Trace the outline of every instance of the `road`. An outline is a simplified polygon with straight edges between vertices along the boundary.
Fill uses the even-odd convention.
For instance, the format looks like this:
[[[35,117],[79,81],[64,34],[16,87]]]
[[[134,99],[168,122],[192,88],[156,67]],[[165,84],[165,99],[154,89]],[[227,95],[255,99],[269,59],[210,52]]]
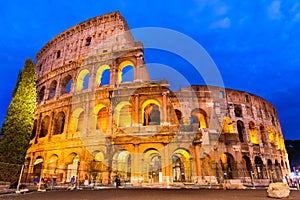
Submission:
[[[265,189],[250,190],[230,190],[186,189],[144,189],[110,189],[90,190],[58,191],[36,192],[32,192],[25,194],[17,194],[1,195],[0,198],[2,200],[58,200],[103,200],[148,200],[197,200],[256,200],[261,200],[272,199],[267,197],[267,193]],[[300,200],[300,191],[291,191],[290,195],[288,199],[291,200]]]

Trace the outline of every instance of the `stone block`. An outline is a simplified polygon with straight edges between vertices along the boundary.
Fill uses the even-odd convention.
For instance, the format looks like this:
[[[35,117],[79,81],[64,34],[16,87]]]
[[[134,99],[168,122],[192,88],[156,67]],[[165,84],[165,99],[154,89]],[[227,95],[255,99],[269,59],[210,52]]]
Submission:
[[[277,198],[284,198],[288,197],[290,193],[290,189],[288,185],[286,183],[280,182],[276,182],[278,183],[271,183],[268,188],[267,193],[268,193],[268,197]]]

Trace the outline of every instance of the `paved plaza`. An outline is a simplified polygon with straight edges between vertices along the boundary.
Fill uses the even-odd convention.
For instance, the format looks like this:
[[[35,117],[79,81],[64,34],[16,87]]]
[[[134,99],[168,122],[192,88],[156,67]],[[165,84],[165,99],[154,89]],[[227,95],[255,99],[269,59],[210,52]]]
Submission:
[[[112,200],[153,200],[195,200],[193,199],[202,200],[262,200],[266,199],[271,200],[272,198],[267,198],[267,193],[265,189],[260,189],[252,190],[254,189],[242,190],[225,190],[191,189],[101,189],[99,190],[80,190],[68,191],[64,190],[58,191],[36,192],[32,192],[25,194],[11,194],[1,195],[0,198],[2,200],[45,200],[49,199],[58,200],[91,200],[95,199]],[[300,191],[291,191],[290,195],[288,199],[291,200],[300,200]]]

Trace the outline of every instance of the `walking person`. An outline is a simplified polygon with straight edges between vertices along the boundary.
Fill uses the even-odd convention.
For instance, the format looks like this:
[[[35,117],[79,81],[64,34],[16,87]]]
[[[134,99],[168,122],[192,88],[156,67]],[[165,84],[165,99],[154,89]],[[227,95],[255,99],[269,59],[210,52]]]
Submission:
[[[120,185],[120,180],[117,174],[114,179],[115,185],[117,189]]]
[[[85,176],[84,185],[86,188],[89,184],[89,178],[87,174]]]

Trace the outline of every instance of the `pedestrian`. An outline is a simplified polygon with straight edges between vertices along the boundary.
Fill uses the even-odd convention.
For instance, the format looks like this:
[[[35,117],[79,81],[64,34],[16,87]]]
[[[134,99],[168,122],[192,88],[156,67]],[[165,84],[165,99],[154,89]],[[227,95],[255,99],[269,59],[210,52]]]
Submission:
[[[114,179],[115,185],[117,189],[120,185],[120,180],[117,174]]]
[[[84,185],[86,188],[89,184],[89,178],[87,174],[85,176]]]
[[[37,185],[39,180],[38,179],[37,175],[36,177],[35,175],[34,181],[34,185]]]
[[[72,176],[72,177],[70,181],[72,186],[74,187],[75,185],[75,176]]]

